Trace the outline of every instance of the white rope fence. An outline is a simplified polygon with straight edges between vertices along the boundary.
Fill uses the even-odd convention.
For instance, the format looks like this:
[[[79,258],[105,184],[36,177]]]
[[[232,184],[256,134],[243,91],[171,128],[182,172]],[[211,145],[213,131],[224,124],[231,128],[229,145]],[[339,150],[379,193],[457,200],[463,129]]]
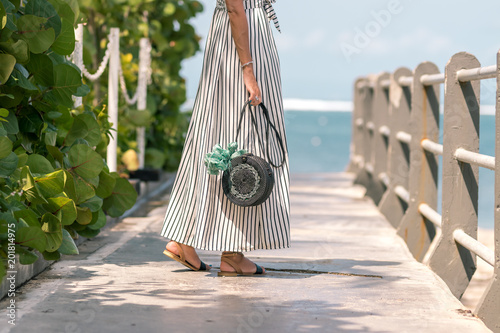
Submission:
[[[106,49],[105,54],[96,72],[92,75],[85,66],[83,62],[83,25],[79,24],[75,32],[76,45],[72,56],[72,60],[75,65],[79,67],[84,77],[91,81],[95,81],[101,77],[109,63],[108,80],[108,115],[109,119],[115,132],[109,143],[107,153],[107,163],[110,170],[112,172],[117,170],[117,145],[119,86],[126,102],[129,106],[137,104],[137,110],[142,111],[146,110],[147,92],[147,87],[151,82],[151,46],[148,38],[141,38],[140,42],[139,63],[138,83],[137,88],[132,97],[129,97],[123,72],[120,59],[119,38],[119,28],[111,28]],[[137,140],[138,148],[139,168],[144,168],[145,152],[146,141],[145,138],[145,127],[137,128]],[[82,97],[75,97],[75,107],[82,105]]]

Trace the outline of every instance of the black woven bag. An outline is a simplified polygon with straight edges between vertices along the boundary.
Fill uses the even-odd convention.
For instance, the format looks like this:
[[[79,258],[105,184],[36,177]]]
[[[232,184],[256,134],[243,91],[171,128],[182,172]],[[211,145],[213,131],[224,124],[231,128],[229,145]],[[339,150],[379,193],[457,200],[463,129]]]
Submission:
[[[254,206],[262,204],[271,194],[275,182],[274,173],[271,166],[278,168],[284,164],[285,160],[285,152],[282,140],[275,126],[271,122],[267,108],[261,102],[259,105],[266,119],[266,126],[267,156],[269,162],[262,158],[249,153],[231,159],[231,168],[223,172],[222,183],[223,191],[230,201],[239,206]],[[282,162],[278,165],[274,165],[271,160],[270,155],[269,142],[269,126],[275,131],[276,137],[281,149],[282,155]],[[249,102],[246,103],[241,112],[236,137],[238,137],[241,127],[243,116],[247,109],[249,110],[252,122],[256,132],[259,143],[263,152],[265,151],[258,132],[258,128]]]

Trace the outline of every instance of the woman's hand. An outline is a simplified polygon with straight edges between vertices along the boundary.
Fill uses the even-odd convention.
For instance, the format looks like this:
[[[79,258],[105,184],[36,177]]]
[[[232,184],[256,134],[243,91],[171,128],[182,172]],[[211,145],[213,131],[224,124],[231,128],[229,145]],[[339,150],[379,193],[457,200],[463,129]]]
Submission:
[[[249,100],[251,101],[251,105],[255,106],[261,103],[262,99],[261,92],[259,88],[254,74],[252,65],[248,65],[243,68],[243,73],[244,81],[246,88],[250,95]]]

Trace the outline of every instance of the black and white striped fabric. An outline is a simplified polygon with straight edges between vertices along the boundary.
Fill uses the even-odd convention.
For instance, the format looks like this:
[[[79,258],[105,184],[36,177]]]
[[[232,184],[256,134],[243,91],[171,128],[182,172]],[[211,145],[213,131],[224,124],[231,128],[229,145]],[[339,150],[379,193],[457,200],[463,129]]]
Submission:
[[[225,148],[229,142],[237,141],[240,148],[262,157],[266,156],[260,147],[248,111],[245,115],[239,137],[235,138],[241,109],[249,96],[244,84],[240,61],[232,38],[230,24],[224,0],[218,0],[208,35],[199,87],[178,170],[171,194],[161,235],[169,239],[200,249],[215,251],[248,251],[258,249],[277,249],[289,247],[290,241],[289,217],[290,213],[289,190],[289,172],[288,149],[285,132],[279,60],[269,21],[273,21],[280,28],[270,0],[243,0],[249,25],[250,46],[256,78],[262,93],[262,100],[269,109],[271,119],[282,137],[286,153],[285,162],[281,168],[275,169],[275,186],[267,201],[258,206],[242,207],[231,203],[224,194],[221,184],[222,172],[219,176],[209,175],[203,161],[205,154],[211,151],[218,142]],[[266,147],[265,130],[265,118],[259,109],[253,108],[264,147]],[[274,137],[270,137],[271,160],[278,165],[282,158],[279,146]]]

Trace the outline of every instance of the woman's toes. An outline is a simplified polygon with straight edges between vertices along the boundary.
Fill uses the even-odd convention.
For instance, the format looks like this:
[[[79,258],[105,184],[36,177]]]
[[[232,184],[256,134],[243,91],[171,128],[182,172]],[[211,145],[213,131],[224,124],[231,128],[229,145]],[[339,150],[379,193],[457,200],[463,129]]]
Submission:
[[[178,256],[179,254],[179,252],[177,246],[174,241],[171,241],[167,243],[166,249],[170,252]]]

